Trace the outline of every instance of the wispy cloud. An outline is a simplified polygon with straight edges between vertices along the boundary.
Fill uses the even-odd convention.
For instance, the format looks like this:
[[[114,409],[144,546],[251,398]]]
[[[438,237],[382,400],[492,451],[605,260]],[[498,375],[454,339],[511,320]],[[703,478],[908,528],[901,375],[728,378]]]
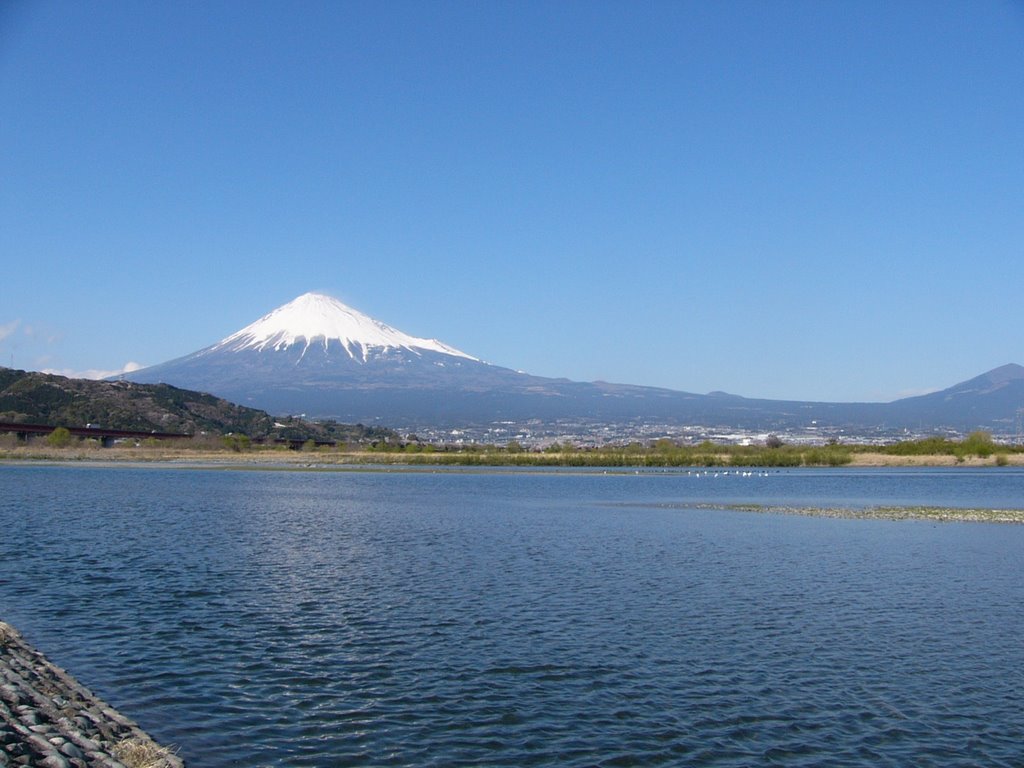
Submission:
[[[940,391],[941,388],[937,387],[931,387],[927,388],[915,388],[903,390],[896,393],[896,399],[900,399],[925,395]]]
[[[0,325],[0,341],[1,341],[12,335],[22,323],[18,318],[12,321],[2,325]]]
[[[939,387],[926,387],[922,388],[913,388],[896,391],[878,392],[872,393],[867,400],[870,402],[890,402],[901,399],[929,394],[940,391]]]
[[[64,376],[71,378],[78,378],[98,380],[112,377],[138,370],[146,366],[136,362],[130,361],[119,369],[113,370],[91,369],[82,370],[62,369],[42,369],[42,373]]]
[[[63,336],[62,332],[56,332],[49,329],[28,325],[23,326],[23,334],[29,338],[38,340],[48,345],[52,345],[62,340]]]

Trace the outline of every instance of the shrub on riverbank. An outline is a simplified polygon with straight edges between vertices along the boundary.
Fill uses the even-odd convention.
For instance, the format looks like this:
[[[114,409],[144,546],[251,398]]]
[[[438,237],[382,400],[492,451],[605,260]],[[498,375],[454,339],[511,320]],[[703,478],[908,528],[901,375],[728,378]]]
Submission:
[[[468,446],[424,454],[419,452],[409,453],[400,449],[371,452],[356,460],[371,463],[387,462],[396,463],[471,466],[560,467],[636,467],[640,468],[677,467],[769,467],[840,466],[851,462],[851,450],[841,446],[811,447],[785,446],[778,448],[718,445],[707,442],[694,446],[666,445],[662,443],[650,447],[634,444],[623,446],[581,449],[567,449],[561,445],[557,450],[531,451],[510,451],[494,446]]]
[[[878,452],[894,456],[937,456],[942,455],[953,456],[961,461],[971,456],[987,458],[997,451],[1004,452],[1013,452],[1020,449],[1009,446],[996,446],[989,432],[978,430],[959,441],[937,436],[930,437],[917,440],[903,441],[886,446],[870,449]]]
[[[49,447],[60,448],[68,447],[72,440],[72,436],[69,430],[64,427],[58,427],[46,437],[46,442]]]

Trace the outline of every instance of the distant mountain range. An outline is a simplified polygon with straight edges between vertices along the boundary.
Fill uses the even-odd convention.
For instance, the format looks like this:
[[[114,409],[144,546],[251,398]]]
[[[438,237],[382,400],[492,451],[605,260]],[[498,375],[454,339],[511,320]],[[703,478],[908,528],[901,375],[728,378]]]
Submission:
[[[720,393],[704,395],[651,387],[538,377],[487,363],[437,340],[414,337],[371,318],[329,296],[308,292],[215,344],[177,359],[127,374],[122,378],[136,382],[167,383],[204,392],[276,414],[304,414],[310,417],[409,428],[511,422],[571,420],[625,424],[630,423],[701,424],[755,430],[797,429],[812,424],[861,432],[906,429],[925,431],[946,428],[965,431],[982,428],[1005,434],[1013,432],[1024,410],[1024,366],[1009,364],[937,393],[885,403],[830,403],[753,399]]]

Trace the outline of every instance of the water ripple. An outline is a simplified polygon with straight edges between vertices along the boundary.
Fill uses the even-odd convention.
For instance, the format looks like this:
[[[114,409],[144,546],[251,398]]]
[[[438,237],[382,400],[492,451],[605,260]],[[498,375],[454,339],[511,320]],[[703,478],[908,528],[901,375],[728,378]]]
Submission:
[[[176,743],[192,768],[230,766],[818,766],[966,766],[1024,764],[1024,674],[1021,669],[1024,528],[803,519],[686,508],[694,486],[684,477],[215,473],[158,470],[4,467],[0,521],[0,612],[54,658],[164,741]],[[852,476],[826,473],[771,477],[771,499],[858,493]],[[1002,491],[981,483],[978,496],[1022,495],[1021,475],[1004,474]],[[887,492],[893,478],[879,474],[858,492],[872,502]],[[716,493],[749,501],[751,487],[716,485]],[[944,473],[931,492],[952,493]],[[807,487],[831,476],[837,488]]]

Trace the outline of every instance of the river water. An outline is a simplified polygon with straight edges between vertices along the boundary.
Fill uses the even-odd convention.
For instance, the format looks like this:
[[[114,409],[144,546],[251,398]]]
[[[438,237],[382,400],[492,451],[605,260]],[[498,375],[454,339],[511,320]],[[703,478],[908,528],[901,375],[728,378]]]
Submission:
[[[198,768],[229,766],[1021,766],[1024,759],[1024,525],[808,518],[704,508],[707,502],[813,505],[924,504],[1024,508],[1024,472],[1010,468],[931,470],[798,470],[719,475],[680,471],[631,473],[202,471],[195,469],[0,465],[0,617],[21,629],[26,638]]]

